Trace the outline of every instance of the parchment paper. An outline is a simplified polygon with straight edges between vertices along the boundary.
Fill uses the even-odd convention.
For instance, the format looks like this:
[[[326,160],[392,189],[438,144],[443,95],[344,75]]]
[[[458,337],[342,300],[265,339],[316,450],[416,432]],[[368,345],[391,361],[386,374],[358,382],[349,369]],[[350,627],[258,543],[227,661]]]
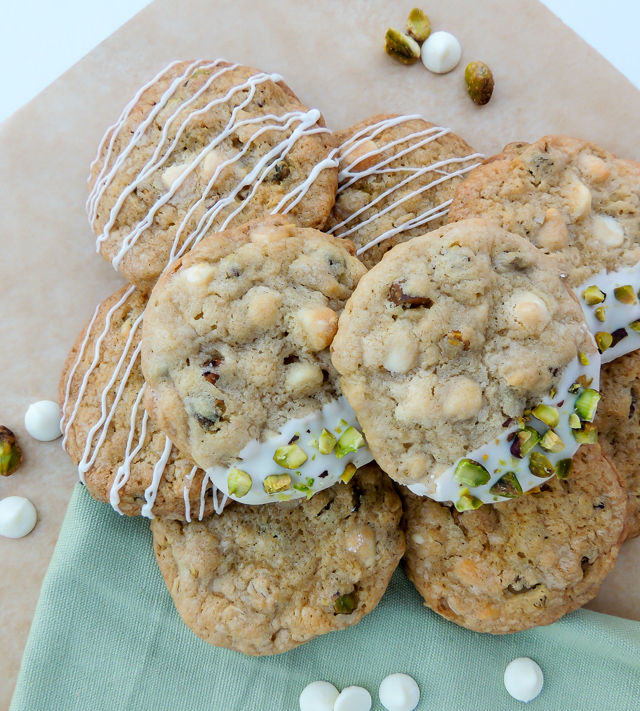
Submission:
[[[23,540],[0,539],[0,709],[7,708],[38,594],[77,474],[58,442],[40,443],[27,436],[22,419],[29,404],[40,399],[56,399],[58,378],[67,352],[97,304],[124,282],[96,253],[84,211],[87,171],[101,137],[137,88],[173,59],[224,58],[280,73],[305,104],[322,109],[328,125],[338,130],[378,112],[420,113],[433,122],[451,127],[487,156],[513,140],[534,140],[547,133],[566,133],[587,138],[624,157],[640,160],[640,94],[620,73],[535,0],[431,0],[425,5],[435,29],[451,30],[463,45],[463,58],[454,73],[436,77],[419,63],[406,68],[383,54],[383,39],[387,26],[402,27],[413,3],[390,3],[383,0],[280,0],[276,2],[241,0],[156,0],[0,127],[0,420],[17,434],[24,450],[24,465],[16,475],[0,482],[0,496],[25,495],[35,503],[41,519],[33,533]],[[615,570],[608,578],[591,609],[640,620],[640,541],[625,544]],[[493,70],[497,86],[491,103],[477,108],[465,94],[463,68],[474,59],[484,60]]]

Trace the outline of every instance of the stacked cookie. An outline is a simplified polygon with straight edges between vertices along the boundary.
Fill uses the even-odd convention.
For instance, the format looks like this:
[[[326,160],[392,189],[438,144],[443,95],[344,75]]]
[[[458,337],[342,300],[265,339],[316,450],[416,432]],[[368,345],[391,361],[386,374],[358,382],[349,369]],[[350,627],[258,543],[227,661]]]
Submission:
[[[604,378],[602,411],[596,424],[601,357],[635,343],[631,298],[603,270],[636,265],[635,166],[571,139],[558,139],[560,158],[549,148],[514,146],[487,162],[458,136],[417,116],[379,115],[333,136],[317,110],[305,108],[278,75],[220,61],[175,62],[138,91],[104,138],[91,169],[88,211],[100,253],[131,282],[100,305],[69,355],[61,380],[64,444],[91,494],[123,514],[149,517],[159,566],[183,621],[208,642],[250,654],[282,653],[320,634],[353,625],[377,605],[402,555],[409,576],[433,610],[473,630],[503,633],[551,622],[592,598],[615,560],[624,532],[628,501],[635,502],[632,425],[619,405],[621,389],[629,388],[629,419],[635,411],[633,352],[625,370],[610,362]],[[617,327],[592,337],[602,313],[612,325],[626,319],[627,336]],[[618,462],[630,486],[628,498],[609,456]],[[607,455],[594,443],[597,425],[605,432]],[[592,248],[592,234],[614,251]]]

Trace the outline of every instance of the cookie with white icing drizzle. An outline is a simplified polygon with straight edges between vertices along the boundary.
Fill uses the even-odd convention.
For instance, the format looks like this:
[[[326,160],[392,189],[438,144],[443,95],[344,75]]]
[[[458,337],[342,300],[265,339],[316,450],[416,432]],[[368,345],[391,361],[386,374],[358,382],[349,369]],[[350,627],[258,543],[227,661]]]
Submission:
[[[525,240],[478,218],[448,225],[397,246],[362,278],[342,314],[332,348],[333,363],[341,375],[341,389],[358,417],[377,462],[394,480],[415,487],[414,492],[469,508],[521,495],[558,471],[562,476],[580,442],[594,437],[592,422],[598,398],[599,358],[578,302],[560,276],[555,263]]]
[[[288,213],[300,226],[322,228],[333,203],[337,184],[337,161],[333,158],[334,140],[319,111],[303,106],[283,82],[281,76],[221,60],[211,61],[199,60],[172,63],[138,91],[103,139],[91,168],[89,198],[87,204],[88,218],[97,238],[97,250],[133,283],[142,288],[151,287],[166,265],[190,249],[211,229],[218,230],[273,213]]]
[[[272,216],[222,232],[212,233],[164,273],[152,291],[143,326],[142,366],[147,386],[145,402],[151,416],[176,445],[206,471],[218,488],[244,503],[253,504],[305,496],[328,487],[372,458],[350,407],[341,396],[329,351],[341,310],[366,269],[354,255],[352,243],[296,226],[286,216]]]
[[[448,207],[458,185],[473,167],[477,166],[483,157],[449,129],[428,122],[418,115],[376,115],[336,134],[340,164],[338,195],[327,224],[327,231],[337,236],[349,237],[356,246],[358,255],[369,268],[377,263],[387,251],[397,244],[445,224]]]
[[[550,479],[537,491],[513,501],[459,513],[455,508],[413,494],[403,487],[399,487],[404,506],[404,526],[407,550],[403,561],[407,574],[424,598],[425,605],[449,620],[474,631],[501,634],[515,632],[551,623],[594,598],[604,578],[613,567],[625,533],[626,495],[616,470],[597,445],[584,445],[575,457],[574,471],[567,480]]]
[[[112,505],[116,511],[128,515],[163,516],[185,520],[210,514],[214,507],[212,492],[216,495],[215,504],[219,511],[224,504],[224,498],[218,496],[204,472],[179,452],[149,418],[142,402],[145,386],[140,365],[142,318],[148,298],[131,285],[121,289],[101,303],[69,354],[60,380],[60,401],[62,405],[63,446],[79,469],[80,478],[94,498]]]
[[[188,525],[156,518],[152,523],[155,552],[160,569],[181,618],[196,634],[212,645],[229,648],[249,655],[265,655],[282,653],[325,633],[350,627],[376,607],[404,551],[404,538],[400,529],[401,503],[390,481],[374,463],[360,469],[348,484],[339,483],[307,500],[248,507],[233,503],[220,514]]]
[[[509,144],[502,153],[488,159],[459,185],[449,212],[448,222],[475,217],[493,220],[502,227],[527,239],[554,259],[567,276],[568,283],[581,299],[605,363],[640,347],[640,304],[637,295],[640,285],[640,163],[621,159],[586,140],[551,134],[531,144],[521,143]]]

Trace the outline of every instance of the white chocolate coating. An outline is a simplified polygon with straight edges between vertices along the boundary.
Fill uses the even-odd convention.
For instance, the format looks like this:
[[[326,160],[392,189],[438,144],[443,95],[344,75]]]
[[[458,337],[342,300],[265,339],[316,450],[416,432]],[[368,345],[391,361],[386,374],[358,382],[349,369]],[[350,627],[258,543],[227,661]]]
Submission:
[[[316,681],[307,685],[302,692],[299,699],[300,711],[333,711],[335,702],[339,695],[338,689],[331,683],[324,681]]]
[[[439,74],[447,73],[453,70],[458,64],[460,60],[462,52],[460,44],[455,36],[445,31],[439,31],[431,34],[423,44],[421,50],[421,58],[424,65],[429,71]]]
[[[36,439],[40,441],[51,441],[59,438],[62,434],[60,426],[61,414],[60,407],[57,402],[48,400],[43,400],[30,405],[25,415],[25,426],[29,434]]]
[[[536,698],[540,693],[544,684],[544,678],[543,673],[539,665],[531,659],[523,657],[514,659],[506,668],[504,674],[504,685],[509,694],[516,700],[527,703]]]
[[[414,711],[420,700],[420,691],[416,682],[411,676],[401,673],[396,673],[388,676],[383,680],[379,688],[379,697],[381,703],[387,711]]]
[[[372,704],[372,700],[368,691],[362,687],[354,686],[344,688],[337,698],[334,707],[334,711],[370,711]]]
[[[25,536],[31,532],[35,526],[37,521],[37,512],[35,507],[28,499],[17,496],[11,496],[0,500],[0,536],[11,538],[20,538]]]

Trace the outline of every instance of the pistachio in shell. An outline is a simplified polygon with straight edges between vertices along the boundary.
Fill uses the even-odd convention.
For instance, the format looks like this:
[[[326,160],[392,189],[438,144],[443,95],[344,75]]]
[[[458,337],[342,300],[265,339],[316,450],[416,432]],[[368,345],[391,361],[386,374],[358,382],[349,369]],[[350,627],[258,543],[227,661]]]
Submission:
[[[421,10],[415,7],[410,13],[407,22],[407,33],[418,42],[423,42],[431,35],[431,24],[427,15]]]
[[[493,75],[489,67],[484,63],[480,61],[474,61],[467,65],[465,72],[465,82],[469,95],[474,102],[479,105],[486,105],[491,99],[494,87],[494,80]]]
[[[413,64],[420,56],[421,51],[420,46],[413,38],[393,28],[389,28],[385,36],[385,51],[388,55],[405,64]]]

